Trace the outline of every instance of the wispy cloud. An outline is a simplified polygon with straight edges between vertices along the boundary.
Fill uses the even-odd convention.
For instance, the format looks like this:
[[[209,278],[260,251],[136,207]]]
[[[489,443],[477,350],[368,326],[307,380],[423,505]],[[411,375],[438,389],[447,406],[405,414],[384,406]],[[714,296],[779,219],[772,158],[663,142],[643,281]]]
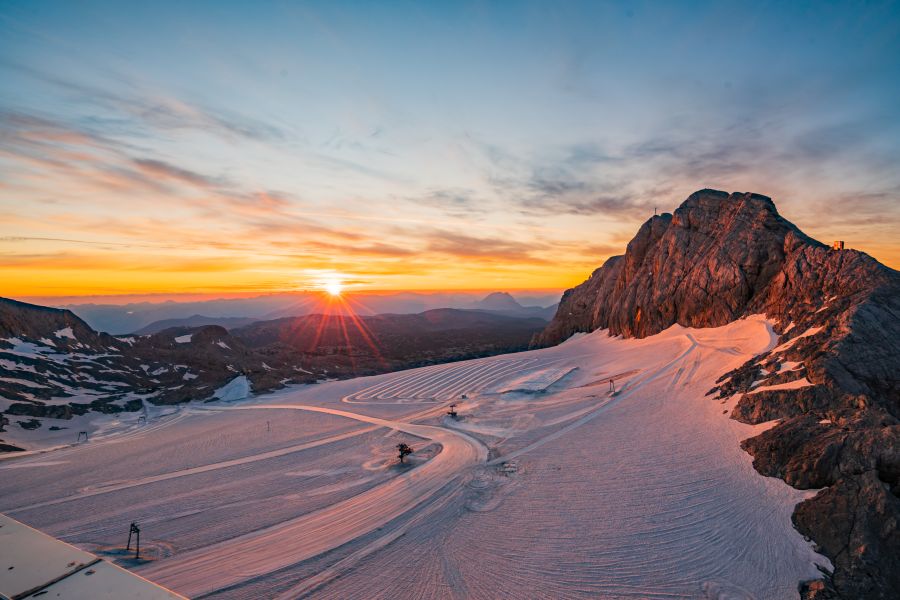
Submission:
[[[400,199],[416,206],[423,206],[437,209],[442,213],[455,218],[474,218],[478,215],[484,214],[495,208],[493,203],[473,189],[460,187],[452,188],[430,188],[419,194],[408,196]]]
[[[435,230],[428,235],[427,250],[461,258],[495,262],[510,261],[518,261],[526,263],[544,263],[548,260],[538,255],[539,251],[544,248],[543,244],[520,242],[495,238],[477,237],[449,231]]]
[[[226,183],[223,178],[217,178],[211,177],[155,159],[134,159],[132,162],[139,170],[149,176],[161,177],[178,181],[205,188],[215,188],[224,186]]]
[[[285,129],[268,122],[230,111],[180,99],[153,90],[143,89],[127,78],[117,74],[117,91],[76,81],[42,71],[27,65],[0,60],[0,68],[15,71],[53,86],[66,95],[70,101],[104,108],[113,113],[130,116],[131,120],[121,122],[127,125],[136,121],[152,128],[166,130],[195,130],[205,133],[215,133],[224,138],[263,141],[284,141],[292,137]]]

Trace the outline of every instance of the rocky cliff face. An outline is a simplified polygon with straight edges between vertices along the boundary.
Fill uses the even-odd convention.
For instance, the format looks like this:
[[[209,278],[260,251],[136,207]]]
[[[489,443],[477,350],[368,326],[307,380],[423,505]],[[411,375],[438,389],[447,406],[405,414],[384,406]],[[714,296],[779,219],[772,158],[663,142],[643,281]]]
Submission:
[[[622,256],[612,257],[583,284],[565,292],[553,322],[533,341],[536,346],[556,344],[577,332],[608,328],[610,334],[646,338],[676,323],[696,327],[719,326],[746,315],[762,313],[774,322],[780,338],[775,348],[722,377],[711,393],[725,399],[740,394],[731,418],[754,424],[779,419],[779,425],[743,443],[761,474],[780,477],[797,488],[827,488],[798,506],[793,517],[799,530],[814,539],[836,568],[825,583],[802,588],[806,597],[892,598],[900,587],[900,333],[900,274],[856,250],[835,251],[812,239],[779,215],[771,199],[760,195],[703,190],[691,195],[674,213],[656,216],[644,223]]]

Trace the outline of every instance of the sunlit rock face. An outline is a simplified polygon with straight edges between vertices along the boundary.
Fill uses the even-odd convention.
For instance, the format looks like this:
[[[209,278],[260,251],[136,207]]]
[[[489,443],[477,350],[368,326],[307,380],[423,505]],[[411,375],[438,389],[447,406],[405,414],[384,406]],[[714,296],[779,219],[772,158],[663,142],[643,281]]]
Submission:
[[[722,377],[713,391],[719,399],[738,398],[731,417],[751,424],[780,419],[778,426],[743,443],[761,474],[782,478],[799,489],[831,486],[799,506],[793,517],[798,528],[812,537],[832,560],[836,569],[825,590],[805,590],[808,597],[889,598],[900,588],[900,306],[900,274],[858,250],[835,250],[807,236],[778,213],[771,198],[755,194],[702,190],[693,194],[673,213],[654,216],[642,225],[622,256],[611,257],[587,281],[565,293],[553,320],[534,341],[535,346],[554,345],[575,333],[607,328],[611,335],[644,338],[676,324],[695,327],[717,327],[750,314],[766,314],[780,338],[772,349]]]
[[[779,215],[771,199],[757,194],[701,190],[691,195],[673,214],[656,215],[643,224],[623,255],[611,258],[584,283],[566,292],[554,320],[535,342],[540,345],[553,345],[575,332],[609,327],[611,334],[642,338],[656,333],[676,323],[699,327],[723,325],[746,314],[763,313],[777,319],[789,318],[811,306],[820,306],[829,295],[847,296],[896,279],[896,273],[863,253],[851,250],[837,253],[802,233],[798,228]]]

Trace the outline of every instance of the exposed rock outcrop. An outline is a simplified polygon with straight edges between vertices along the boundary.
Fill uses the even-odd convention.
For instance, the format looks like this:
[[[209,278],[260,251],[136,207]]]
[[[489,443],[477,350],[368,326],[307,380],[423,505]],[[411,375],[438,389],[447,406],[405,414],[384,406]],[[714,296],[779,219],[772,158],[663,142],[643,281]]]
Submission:
[[[712,392],[722,398],[740,394],[731,417],[751,424],[779,419],[779,425],[741,444],[754,458],[754,466],[765,475],[779,477],[797,488],[826,488],[813,498],[798,505],[793,518],[799,530],[814,539],[835,566],[834,574],[823,584],[805,585],[801,591],[808,598],[892,598],[900,587],[900,323],[900,274],[858,250],[835,251],[809,237],[779,215],[771,199],[755,194],[703,190],[691,195],[674,213],[655,216],[644,223],[622,256],[612,257],[583,284],[565,292],[553,322],[532,342],[537,346],[556,344],[575,333],[607,328],[612,336],[647,337],[674,325],[713,328],[750,314],[764,314],[774,322],[779,345],[722,377]]]
[[[1,422],[8,422],[8,417],[67,419],[92,411],[106,413],[141,410],[145,401],[155,404],[171,404],[194,399],[200,400],[212,397],[216,390],[242,374],[249,377],[256,392],[276,389],[288,382],[313,382],[319,377],[313,372],[296,370],[292,364],[250,349],[219,325],[182,330],[168,330],[153,335],[117,337],[95,331],[71,312],[0,298],[0,413],[6,413]],[[32,427],[32,419],[13,420],[21,427]]]

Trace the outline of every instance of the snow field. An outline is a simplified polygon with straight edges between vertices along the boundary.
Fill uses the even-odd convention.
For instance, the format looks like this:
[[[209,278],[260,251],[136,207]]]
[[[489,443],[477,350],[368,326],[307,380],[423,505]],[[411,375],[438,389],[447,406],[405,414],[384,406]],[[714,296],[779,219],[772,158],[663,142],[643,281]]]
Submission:
[[[602,331],[573,339],[558,347],[358,379],[290,389],[254,401],[182,410],[150,422],[153,433],[134,432],[15,461],[0,482],[0,510],[88,549],[121,544],[130,519],[139,519],[150,543],[166,550],[164,557],[138,572],[183,594],[225,598],[267,597],[370,598],[735,598],[777,599],[794,596],[798,580],[817,577],[814,563],[827,564],[793,528],[789,517],[796,502],[810,494],[757,474],[738,442],[765,429],[740,424],[722,415],[722,404],[703,396],[718,376],[774,345],[771,325],[755,316],[721,328],[700,330],[677,327],[643,340],[611,339]],[[515,399],[496,392],[516,381],[547,381],[564,369],[578,368],[540,394]],[[391,458],[398,440],[440,451],[413,467],[397,468]],[[446,404],[464,394],[460,421],[445,416]],[[618,373],[616,395],[592,383]]]

